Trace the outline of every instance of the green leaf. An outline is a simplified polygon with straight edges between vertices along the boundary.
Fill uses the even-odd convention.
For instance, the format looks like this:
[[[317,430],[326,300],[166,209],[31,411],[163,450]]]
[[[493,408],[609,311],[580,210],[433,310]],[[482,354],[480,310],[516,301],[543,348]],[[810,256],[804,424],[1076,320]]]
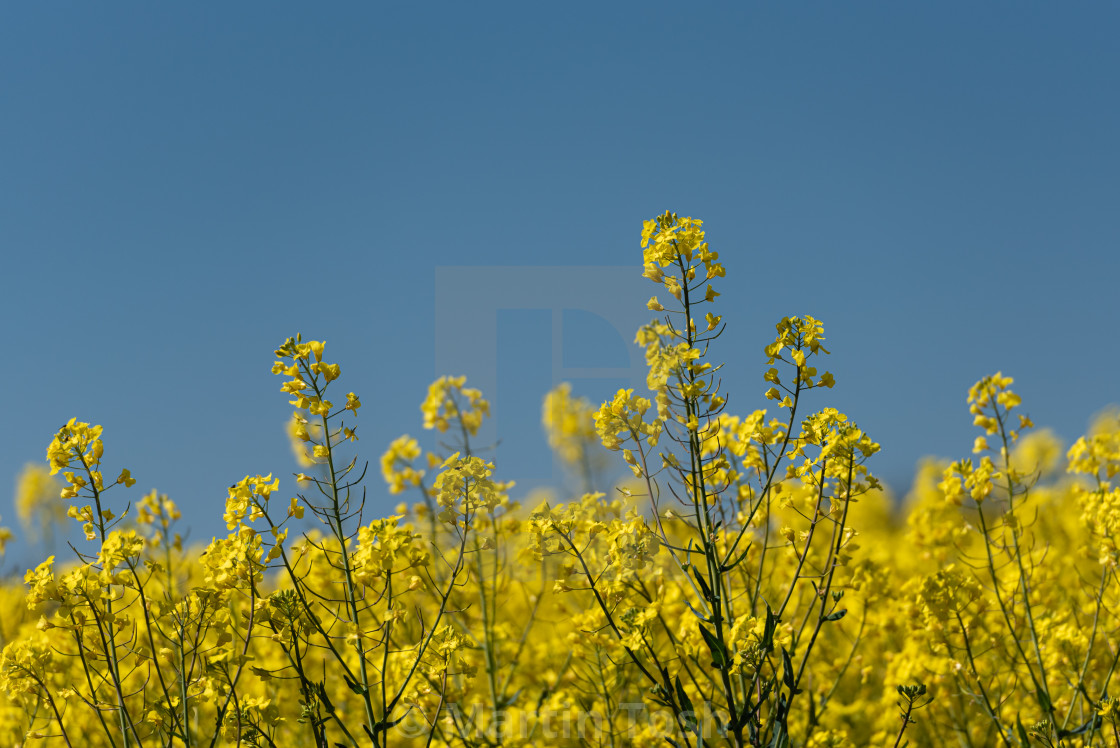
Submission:
[[[795,687],[795,679],[793,669],[792,657],[788,651],[784,648],[782,649],[783,667],[783,683],[789,689],[791,696],[799,692]]]
[[[1044,714],[1048,714],[1051,712],[1052,708],[1051,702],[1049,697],[1045,690],[1040,686],[1036,688],[1036,697],[1041,710]]]
[[[700,586],[704,600],[707,602],[712,602],[712,593],[711,589],[699,571],[694,565],[692,568],[693,574]]]
[[[360,695],[365,695],[366,689],[361,685],[357,683],[348,677],[347,676],[343,676],[346,684],[355,694]]]
[[[763,635],[761,643],[767,653],[773,651],[773,642],[776,625],[779,621],[778,617],[774,614],[768,602],[766,608],[766,617]]]
[[[1075,728],[1068,730],[1063,730],[1059,732],[1059,737],[1071,737],[1085,734],[1097,730],[1102,722],[1102,718],[1096,714],[1093,718]]]
[[[694,706],[684,690],[679,676],[677,676],[675,680],[675,689],[679,706],[683,712],[694,712]]]
[[[725,669],[731,665],[731,659],[729,653],[725,645],[712,633],[703,625],[699,625],[699,629],[709,648],[713,658],[712,667],[720,669]]]
[[[772,739],[768,745],[768,748],[786,748],[788,745],[788,737],[784,729],[779,725],[777,725]]]

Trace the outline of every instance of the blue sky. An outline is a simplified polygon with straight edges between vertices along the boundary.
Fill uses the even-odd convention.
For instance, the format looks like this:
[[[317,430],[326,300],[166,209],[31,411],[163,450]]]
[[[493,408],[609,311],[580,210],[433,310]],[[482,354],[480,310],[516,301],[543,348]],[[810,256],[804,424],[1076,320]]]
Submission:
[[[420,431],[418,405],[435,374],[460,372],[493,385],[498,473],[530,486],[553,477],[538,423],[540,396],[560,375],[597,400],[635,371],[630,339],[653,287],[639,277],[641,221],[667,209],[702,219],[728,270],[719,307],[730,326],[719,351],[737,412],[764,406],[761,350],[784,315],[812,314],[825,322],[838,387],[813,405],[841,407],[884,445],[874,469],[901,493],[922,456],[965,457],[974,435],[963,399],[971,382],[998,369],[1013,375],[1031,417],[1071,442],[1117,394],[1116,288],[1120,263],[1120,48],[1115,44],[1120,8],[1104,3],[740,3],[690,7],[652,4],[334,4],[258,3],[169,5],[60,3],[8,5],[0,17],[0,240],[8,427],[0,431],[0,475],[11,483],[25,462],[42,460],[53,432],[70,417],[105,424],[106,464],[131,468],[140,488],[158,487],[180,503],[197,540],[225,531],[219,519],[226,486],[246,474],[294,471],[282,426],[290,409],[269,370],[274,347],[295,331],[328,341],[328,357],[343,364],[343,386],[363,395],[362,451],[373,463],[393,436]],[[386,511],[393,505],[374,475],[369,500]],[[14,525],[14,511],[0,499],[0,516]],[[16,544],[6,566],[28,555]]]

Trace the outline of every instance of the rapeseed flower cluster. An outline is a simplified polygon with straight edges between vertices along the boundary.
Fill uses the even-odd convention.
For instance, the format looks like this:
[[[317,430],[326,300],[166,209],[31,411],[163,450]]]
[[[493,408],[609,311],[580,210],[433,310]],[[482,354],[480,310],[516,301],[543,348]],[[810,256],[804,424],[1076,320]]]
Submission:
[[[1120,622],[1120,416],[1107,412],[1067,452],[1047,430],[1035,430],[1011,377],[999,373],[979,379],[964,402],[979,433],[952,461],[923,463],[904,502],[889,497],[871,470],[881,446],[848,415],[815,400],[833,387],[823,322],[808,315],[783,317],[761,351],[753,408],[732,414],[724,385],[749,394],[752,384],[714,358],[726,321],[717,306],[725,270],[700,221],[667,212],[642,225],[644,276],[661,287],[645,306],[658,315],[636,333],[648,364],[647,393],[623,388],[597,408],[563,384],[545,397],[541,427],[578,489],[518,494],[493,449],[477,443],[490,403],[462,377],[441,377],[428,388],[417,423],[437,444],[401,435],[379,457],[385,489],[404,500],[388,517],[367,506],[366,461],[358,452],[360,397],[338,390],[344,374],[321,341],[294,336],[277,348],[272,368],[292,409],[288,424],[299,472],[250,472],[223,489],[225,534],[198,548],[186,545],[176,502],[161,493],[131,494],[136,479],[112,460],[101,427],[71,419],[49,442],[45,466],[25,470],[17,489],[17,517],[46,534],[72,517],[85,538],[0,587],[0,745],[139,746],[646,746],[1118,746],[1116,684]],[[623,482],[611,481],[608,461],[630,469]]]

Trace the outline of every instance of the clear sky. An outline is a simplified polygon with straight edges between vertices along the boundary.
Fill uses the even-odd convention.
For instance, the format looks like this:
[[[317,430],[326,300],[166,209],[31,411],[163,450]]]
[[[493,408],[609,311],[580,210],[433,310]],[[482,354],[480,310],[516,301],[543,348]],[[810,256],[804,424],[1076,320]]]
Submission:
[[[975,434],[964,403],[968,386],[998,369],[1015,376],[1026,412],[1069,442],[1083,432],[1094,413],[1120,399],[1117,292],[1120,240],[1120,5],[1102,3],[509,3],[182,3],[9,3],[0,13],[0,299],[7,356],[2,375],[7,427],[0,431],[0,474],[11,485],[22,464],[43,460],[52,433],[71,416],[105,425],[106,466],[129,466],[142,489],[157,487],[179,502],[198,540],[220,532],[225,487],[246,474],[275,472],[290,496],[294,466],[282,426],[291,410],[269,370],[274,347],[296,331],[328,341],[328,358],[342,363],[342,387],[362,394],[361,447],[372,463],[370,500],[379,511],[393,506],[376,475],[376,459],[393,436],[421,432],[418,405],[435,374],[465,372],[495,402],[498,474],[528,487],[553,478],[539,422],[540,397],[561,377],[596,400],[640,371],[630,340],[654,286],[640,278],[640,222],[666,209],[701,218],[728,271],[719,307],[730,327],[718,351],[737,413],[765,406],[762,350],[782,315],[812,314],[825,322],[838,387],[812,404],[839,406],[884,445],[873,467],[901,495],[922,456],[966,457]],[[27,554],[17,543],[4,567],[20,566]],[[5,498],[0,514],[12,526],[15,512]]]

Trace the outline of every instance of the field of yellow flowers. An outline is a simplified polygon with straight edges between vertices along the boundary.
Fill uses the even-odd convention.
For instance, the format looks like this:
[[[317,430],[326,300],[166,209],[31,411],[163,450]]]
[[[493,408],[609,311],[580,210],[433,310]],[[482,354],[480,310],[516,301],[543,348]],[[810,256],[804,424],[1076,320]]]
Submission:
[[[545,397],[542,420],[556,454],[583,486],[583,494],[521,504],[474,440],[490,409],[484,395],[454,376],[436,380],[421,407],[423,422],[447,448],[431,454],[403,435],[379,459],[388,490],[406,499],[391,517],[373,516],[366,502],[367,463],[355,432],[362,406],[319,341],[290,338],[277,349],[272,370],[294,411],[289,428],[301,465],[294,479],[252,475],[230,487],[224,517],[229,533],[203,548],[183,547],[175,504],[164,495],[129,493],[135,482],[99,426],[74,419],[45,441],[47,461],[22,476],[16,508],[46,527],[74,519],[85,539],[0,587],[0,746],[458,746],[1120,746],[1117,703],[1109,691],[1120,656],[1120,587],[1116,574],[1120,525],[1120,416],[1106,413],[1065,455],[1052,434],[1034,428],[1007,375],[986,375],[966,394],[977,437],[957,463],[923,465],[905,506],[894,507],[872,473],[878,444],[846,415],[829,406],[823,323],[808,316],[782,319],[766,349],[764,409],[730,414],[718,357],[724,321],[704,308],[718,296],[724,269],[697,220],[666,213],[646,222],[641,237],[646,277],[659,287],[646,306],[658,316],[636,333],[648,364],[648,397],[625,389],[597,408],[562,385]],[[630,466],[632,481],[603,485],[612,457]]]

